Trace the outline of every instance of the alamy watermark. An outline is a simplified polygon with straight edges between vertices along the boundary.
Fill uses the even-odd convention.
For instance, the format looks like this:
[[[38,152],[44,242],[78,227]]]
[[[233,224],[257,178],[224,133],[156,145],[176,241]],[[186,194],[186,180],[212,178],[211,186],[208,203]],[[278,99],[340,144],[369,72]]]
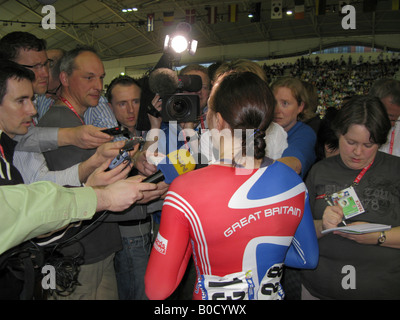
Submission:
[[[54,266],[50,265],[46,265],[42,268],[41,272],[43,275],[43,277],[41,283],[43,289],[46,290],[55,290],[56,288],[56,271]]]
[[[41,25],[44,30],[50,29],[56,29],[56,11],[55,7],[51,5],[57,0],[38,0],[43,4],[45,4],[41,10],[42,14],[47,14],[42,18]],[[346,30],[351,29],[356,29],[356,10],[354,6],[350,5],[346,5],[341,8],[341,13],[345,15],[342,19],[341,24],[342,28]]]
[[[56,10],[54,6],[50,5],[44,5],[41,11],[43,13],[41,14],[46,14],[42,19],[41,24],[42,28],[46,30],[49,29],[56,29]]]
[[[342,7],[341,12],[342,14],[346,14],[345,15],[342,19],[341,26],[342,24],[342,28],[346,30],[351,29],[356,29],[356,10],[354,6],[350,5],[346,5]]]
[[[355,290],[356,288],[356,270],[354,266],[350,265],[344,265],[342,269],[342,274],[344,274],[346,275],[342,278],[341,285],[344,290]]]
[[[152,163],[157,165],[161,161],[168,155],[178,150],[188,150],[193,157],[191,160],[195,164],[208,164],[220,160],[229,161],[233,164],[237,164],[243,167],[252,168],[255,151],[254,146],[254,142],[255,129],[236,129],[232,130],[228,129],[219,130],[215,129],[205,130],[199,135],[194,129],[185,129],[179,130],[178,125],[176,121],[169,121],[168,130],[152,129],[146,134],[146,141],[152,144],[146,150],[146,156]],[[169,160],[173,164],[180,164],[179,158],[173,158]],[[220,159],[220,154],[223,154],[224,159]]]

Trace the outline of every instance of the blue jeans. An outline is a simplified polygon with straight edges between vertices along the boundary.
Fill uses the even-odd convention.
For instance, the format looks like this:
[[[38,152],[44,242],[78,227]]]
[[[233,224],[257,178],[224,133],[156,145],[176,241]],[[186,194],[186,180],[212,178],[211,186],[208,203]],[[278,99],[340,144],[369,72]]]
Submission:
[[[115,269],[118,287],[119,299],[122,300],[147,300],[145,293],[144,279],[151,248],[151,238],[150,233],[142,236],[132,237],[128,238],[122,237],[123,249],[115,254]]]

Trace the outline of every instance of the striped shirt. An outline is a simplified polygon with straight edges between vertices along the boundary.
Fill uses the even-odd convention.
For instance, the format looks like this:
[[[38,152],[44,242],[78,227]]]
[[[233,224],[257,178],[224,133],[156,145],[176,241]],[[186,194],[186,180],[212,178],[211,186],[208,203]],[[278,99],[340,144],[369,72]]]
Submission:
[[[13,163],[20,172],[26,184],[32,183],[38,181],[51,181],[58,184],[63,185],[77,186],[81,185],[79,178],[79,173],[78,171],[79,163],[67,169],[60,171],[50,171],[47,166],[46,161],[42,153],[19,151],[15,151]],[[86,124],[91,124],[98,127],[105,127],[109,128],[119,126],[112,111],[109,107],[105,98],[101,96],[98,106],[88,109],[84,116],[84,120]],[[37,97],[36,102],[36,106],[38,113],[38,119],[40,119],[49,109],[54,103],[54,100],[43,95]]]

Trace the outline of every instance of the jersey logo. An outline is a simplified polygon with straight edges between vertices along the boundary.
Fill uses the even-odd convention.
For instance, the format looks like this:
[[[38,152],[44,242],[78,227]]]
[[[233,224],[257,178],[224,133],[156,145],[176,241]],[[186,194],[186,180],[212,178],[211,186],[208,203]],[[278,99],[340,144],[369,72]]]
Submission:
[[[286,173],[290,171],[278,170],[267,170],[272,166],[268,166],[260,169],[251,176],[232,196],[228,204],[229,208],[236,209],[256,208],[278,203],[292,198],[306,191],[305,186],[301,179],[294,179],[292,174],[291,176]]]
[[[166,254],[167,250],[168,240],[162,237],[160,233],[159,234],[158,232],[157,237],[154,243],[154,249],[160,253],[164,255]]]

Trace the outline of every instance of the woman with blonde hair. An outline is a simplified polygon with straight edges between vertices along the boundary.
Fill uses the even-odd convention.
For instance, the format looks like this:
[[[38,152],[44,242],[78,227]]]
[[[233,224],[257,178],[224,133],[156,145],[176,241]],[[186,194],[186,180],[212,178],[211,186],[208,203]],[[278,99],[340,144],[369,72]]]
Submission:
[[[272,84],[272,88],[277,104],[275,110],[274,121],[283,127],[288,135],[288,147],[283,152],[282,157],[284,157],[283,161],[291,167],[304,178],[308,171],[315,161],[316,157],[315,152],[316,135],[313,129],[301,121],[308,112],[308,95],[307,90],[299,79],[289,77],[285,77],[278,80]]]

